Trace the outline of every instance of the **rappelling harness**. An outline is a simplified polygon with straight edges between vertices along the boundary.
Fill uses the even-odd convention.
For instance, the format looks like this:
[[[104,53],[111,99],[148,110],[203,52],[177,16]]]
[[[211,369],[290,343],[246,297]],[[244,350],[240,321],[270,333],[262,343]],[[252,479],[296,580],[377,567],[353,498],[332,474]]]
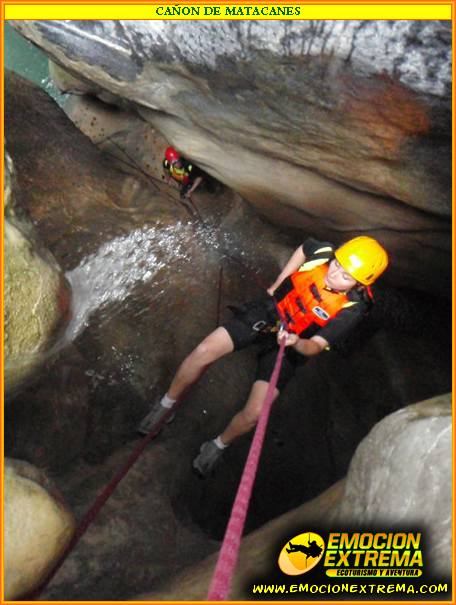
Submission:
[[[327,261],[317,266],[311,263],[305,263],[300,269],[285,280],[270,299],[245,303],[237,306],[229,306],[235,317],[247,325],[255,332],[265,334],[278,331],[281,327],[290,333],[294,333],[301,337],[310,338],[326,325],[341,311],[359,303],[363,299],[359,296],[337,291],[328,287],[325,282],[325,278],[327,271]],[[367,297],[371,297],[371,292],[366,290]]]

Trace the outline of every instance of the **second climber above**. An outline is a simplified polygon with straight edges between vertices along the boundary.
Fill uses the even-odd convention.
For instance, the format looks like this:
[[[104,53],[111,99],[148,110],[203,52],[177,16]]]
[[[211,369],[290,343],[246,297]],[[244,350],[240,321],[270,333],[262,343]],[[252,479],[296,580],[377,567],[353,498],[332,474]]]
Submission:
[[[204,180],[202,171],[196,166],[188,161],[183,157],[172,147],[168,147],[165,151],[165,156],[163,162],[164,179],[169,183],[172,178],[178,184],[180,191],[180,196],[182,199],[187,198],[191,198],[192,193],[197,189]]]

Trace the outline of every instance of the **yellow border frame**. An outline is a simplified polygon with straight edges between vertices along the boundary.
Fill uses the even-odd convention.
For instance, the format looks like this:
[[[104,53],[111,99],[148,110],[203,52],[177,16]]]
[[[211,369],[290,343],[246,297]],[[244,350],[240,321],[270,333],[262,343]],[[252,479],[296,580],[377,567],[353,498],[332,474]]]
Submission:
[[[161,19],[156,13],[156,6],[176,5],[223,6],[231,5],[256,6],[276,5],[301,6],[305,12],[299,19],[450,19],[453,24],[452,38],[453,42],[453,116],[455,108],[455,86],[454,82],[455,64],[454,2],[401,1],[388,0],[381,2],[358,1],[344,2],[316,2],[308,3],[298,0],[294,0],[290,2],[266,0],[260,5],[252,0],[243,1],[237,0],[225,4],[219,1],[184,0],[180,2],[150,2],[138,0],[131,4],[113,1],[107,2],[28,2],[0,0],[1,6],[1,34],[4,41],[3,29],[5,18],[26,19],[40,18],[45,19],[112,19],[114,14],[116,18],[135,19]],[[3,588],[4,583],[3,546],[4,509],[3,505],[4,451],[4,421],[2,412],[0,427],[2,452],[0,466],[1,526],[0,547],[0,557],[2,561],[0,580],[0,604],[35,603],[34,601],[4,601]],[[452,285],[453,305],[452,323],[453,337],[452,355],[453,365],[452,384],[454,393],[455,381],[455,305],[455,236],[456,220],[453,212],[452,227],[453,261],[452,265],[453,277]],[[4,166],[3,159],[4,137],[4,58],[3,43],[0,52],[2,73],[1,82],[1,123],[0,127],[2,151],[1,174],[1,205],[3,217]],[[4,236],[2,219],[0,226],[1,245],[0,254],[1,265],[0,272],[1,289],[0,306],[3,318],[4,309],[3,304],[4,285],[3,262]],[[4,368],[3,364],[4,336],[2,320],[0,330],[2,349],[0,353],[1,398],[4,402]],[[331,600],[330,603],[348,605],[352,603],[358,605],[380,603],[392,605],[393,601],[343,601]],[[452,569],[452,582],[453,600],[431,601],[434,605],[455,603],[455,562],[453,556]],[[96,603],[137,603],[137,601],[64,601],[76,605]],[[235,604],[260,603],[277,603],[277,601],[256,601],[226,601]],[[455,152],[455,125],[453,117],[452,127],[453,139],[452,143],[453,159]],[[424,605],[425,601],[404,601],[400,604],[415,604]],[[456,500],[456,494],[453,469],[453,510]],[[179,601],[188,605],[203,603],[208,601]],[[145,603],[174,603],[174,601],[141,601]],[[455,180],[453,167],[452,183],[453,189],[453,208],[455,199],[454,187]],[[324,601],[292,601],[296,603],[320,603]],[[195,17],[183,17],[178,20],[196,20]],[[455,536],[453,515],[452,525],[453,545]],[[38,601],[42,603],[57,603],[57,601]],[[456,452],[453,440],[453,460]],[[151,16],[150,11],[155,9],[155,16]],[[208,16],[207,19],[215,20],[214,16]],[[222,15],[219,20],[227,20]],[[249,18],[241,17],[244,21]]]

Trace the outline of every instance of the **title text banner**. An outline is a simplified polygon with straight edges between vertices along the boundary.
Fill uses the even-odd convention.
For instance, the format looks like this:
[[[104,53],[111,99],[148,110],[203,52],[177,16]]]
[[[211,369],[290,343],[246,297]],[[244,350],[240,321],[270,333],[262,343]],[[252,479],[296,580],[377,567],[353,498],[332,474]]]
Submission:
[[[247,3],[219,4],[215,3],[197,4],[183,2],[171,4],[133,4],[129,5],[117,4],[74,4],[68,5],[60,4],[4,4],[5,19],[17,20],[28,19],[50,20],[71,19],[156,20],[212,20],[253,19],[263,20],[270,19],[347,20],[351,19],[370,20],[425,20],[432,19],[449,21],[452,17],[452,4],[339,4],[315,4],[281,3],[261,4]]]

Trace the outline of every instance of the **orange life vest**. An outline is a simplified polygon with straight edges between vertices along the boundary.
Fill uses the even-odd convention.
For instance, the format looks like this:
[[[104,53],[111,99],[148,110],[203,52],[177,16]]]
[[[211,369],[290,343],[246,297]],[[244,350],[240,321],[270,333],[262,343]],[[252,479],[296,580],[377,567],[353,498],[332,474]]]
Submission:
[[[277,301],[277,307],[281,316],[287,323],[287,330],[300,335],[313,324],[323,327],[344,308],[356,303],[349,300],[347,294],[327,289],[325,285],[324,278],[328,269],[328,264],[326,263],[309,270],[303,270],[293,273],[290,278],[293,287],[281,300]]]

